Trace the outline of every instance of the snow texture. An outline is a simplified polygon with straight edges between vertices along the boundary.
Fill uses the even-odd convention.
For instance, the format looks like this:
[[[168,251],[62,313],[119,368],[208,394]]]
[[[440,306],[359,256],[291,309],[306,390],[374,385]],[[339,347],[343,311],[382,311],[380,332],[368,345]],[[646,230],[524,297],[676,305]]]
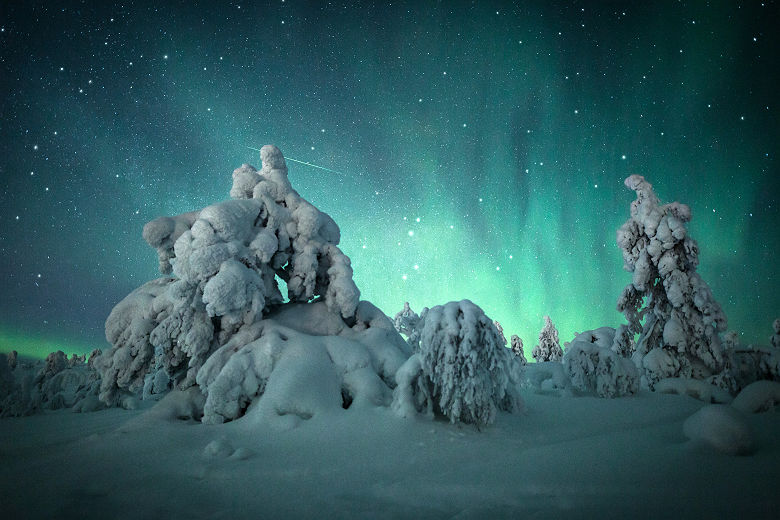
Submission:
[[[560,361],[563,356],[563,351],[560,346],[557,330],[553,324],[549,316],[544,316],[545,324],[539,335],[539,344],[535,346],[532,352],[532,357],[538,362]]]
[[[683,424],[683,432],[689,439],[702,443],[719,452],[729,455],[747,455],[752,453],[754,445],[753,435],[743,415],[739,410],[727,405],[716,404],[705,406],[686,420]]]
[[[566,344],[566,352],[563,358],[563,366],[571,382],[572,388],[580,392],[596,394],[600,397],[612,398],[636,394],[639,388],[639,373],[632,361],[619,355],[611,348],[616,336],[615,329],[607,327],[576,334],[572,342]]]
[[[420,352],[407,361],[398,374],[393,406],[401,415],[408,416],[414,410],[428,414],[445,415],[453,423],[463,422],[481,427],[493,423],[497,410],[514,411],[521,404],[517,390],[520,366],[513,359],[494,324],[477,305],[467,299],[431,308],[425,317],[420,344]]]
[[[142,393],[149,397],[173,387],[185,389],[196,384],[198,373],[210,355],[225,346],[243,329],[250,328],[283,301],[276,277],[287,283],[287,298],[292,302],[307,302],[320,298],[330,311],[349,321],[354,321],[360,293],[352,279],[350,260],[339,250],[340,231],[334,221],[301,197],[290,185],[284,158],[278,148],[268,145],[261,149],[262,170],[245,164],[233,172],[232,199],[215,204],[198,211],[172,217],[161,217],[145,225],[143,236],[158,253],[161,271],[175,276],[153,280],[138,288],[115,307],[106,322],[106,336],[112,346],[96,364],[102,376],[100,398],[107,403],[116,403],[125,392]]]
[[[617,243],[622,250],[625,269],[632,273],[632,282],[625,287],[618,301],[618,310],[625,315],[631,332],[640,334],[635,353],[635,362],[643,370],[646,383],[650,388],[661,379],[680,376],[704,379],[723,370],[724,358],[718,334],[726,329],[726,318],[720,306],[713,297],[709,287],[696,272],[699,252],[697,243],[689,236],[685,224],[692,218],[689,206],[675,202],[661,206],[650,184],[642,176],[632,175],[625,180],[625,185],[638,195],[631,205],[630,217],[617,232]]]
[[[525,357],[523,347],[523,342],[521,338],[517,335],[512,335],[510,339],[511,349],[513,353],[516,357],[516,360],[520,362],[521,366],[527,366],[527,360]]]

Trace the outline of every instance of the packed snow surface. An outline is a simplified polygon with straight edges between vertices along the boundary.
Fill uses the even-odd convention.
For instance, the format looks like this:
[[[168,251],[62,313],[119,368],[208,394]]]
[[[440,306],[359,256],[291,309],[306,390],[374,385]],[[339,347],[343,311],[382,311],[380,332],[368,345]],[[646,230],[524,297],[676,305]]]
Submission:
[[[494,424],[480,432],[473,426],[423,419],[403,419],[386,407],[333,408],[287,429],[277,422],[259,423],[248,416],[219,426],[198,423],[188,416],[190,395],[174,391],[150,410],[145,400],[140,410],[109,409],[85,415],[61,410],[34,416],[0,419],[0,500],[5,518],[346,518],[773,518],[780,503],[775,487],[780,480],[780,413],[744,414],[741,419],[751,430],[752,454],[735,458],[687,440],[682,424],[706,405],[688,396],[645,392],[625,398],[565,397],[524,389],[524,414],[499,413]],[[734,425],[730,419],[708,418],[727,434]]]

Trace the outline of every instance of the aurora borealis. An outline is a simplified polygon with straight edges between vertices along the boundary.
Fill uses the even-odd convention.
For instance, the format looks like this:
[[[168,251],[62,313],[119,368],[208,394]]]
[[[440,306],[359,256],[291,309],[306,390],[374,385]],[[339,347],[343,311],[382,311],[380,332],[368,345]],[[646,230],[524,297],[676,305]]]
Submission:
[[[692,207],[691,235],[700,243],[701,273],[744,343],[766,343],[780,308],[776,260],[779,247],[777,142],[778,10],[777,2],[523,2],[402,2],[379,6],[282,0],[262,3],[194,2],[52,2],[0,5],[0,184],[0,350],[42,355],[54,343],[69,352],[105,347],[103,323],[114,304],[140,284],[158,276],[156,254],[141,238],[142,224],[156,217],[191,211],[228,197],[232,170],[246,162],[260,166],[257,153],[246,147],[275,143],[286,156],[336,170],[339,174],[288,161],[293,188],[337,222],[362,295],[392,316],[408,300],[414,310],[465,298],[477,303],[510,334],[520,334],[529,353],[548,314],[559,329],[562,344],[579,331],[624,323],[614,304],[631,274],[624,272],[614,232],[627,219],[634,194],[622,185],[629,173],[645,175],[665,203],[677,200]]]

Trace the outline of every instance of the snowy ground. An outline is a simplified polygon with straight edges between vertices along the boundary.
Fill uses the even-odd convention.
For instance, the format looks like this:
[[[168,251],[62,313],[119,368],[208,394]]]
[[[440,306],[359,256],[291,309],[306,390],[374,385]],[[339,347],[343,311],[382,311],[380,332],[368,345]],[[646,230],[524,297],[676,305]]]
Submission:
[[[780,414],[772,412],[746,415],[755,442],[751,456],[728,456],[692,442],[683,435],[683,422],[704,405],[691,397],[642,392],[638,396],[611,400],[587,397],[563,397],[526,390],[524,414],[500,414],[494,424],[481,432],[441,421],[399,419],[387,408],[348,409],[339,414],[315,416],[285,431],[240,419],[223,425],[208,425],[149,414],[148,408],[131,411],[112,409],[83,415],[64,410],[30,417],[0,419],[0,509],[4,518],[632,518],[776,518],[780,477]]]

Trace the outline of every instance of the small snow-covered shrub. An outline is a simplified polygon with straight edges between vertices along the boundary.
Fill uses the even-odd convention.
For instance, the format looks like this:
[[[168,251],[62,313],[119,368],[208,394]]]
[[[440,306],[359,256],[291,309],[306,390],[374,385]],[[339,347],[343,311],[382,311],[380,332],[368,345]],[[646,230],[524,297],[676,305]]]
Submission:
[[[563,356],[563,351],[560,346],[557,330],[553,324],[549,316],[544,316],[545,324],[539,335],[539,344],[535,346],[532,352],[532,356],[537,362],[560,361]]]
[[[581,392],[594,393],[601,397],[607,397],[611,398],[635,394],[639,387],[639,373],[631,360],[621,356],[611,349],[616,331],[609,327],[603,327],[592,331],[576,334],[572,342],[566,344],[566,352],[563,358],[563,365],[573,388]]]
[[[396,377],[399,383],[394,392],[394,408],[406,416],[413,407],[419,412],[430,411],[448,417],[452,423],[460,422],[484,426],[493,423],[497,410],[514,411],[520,403],[517,388],[519,367],[506,347],[493,323],[480,308],[467,299],[431,308],[425,317],[420,344],[420,352],[408,360]]]

